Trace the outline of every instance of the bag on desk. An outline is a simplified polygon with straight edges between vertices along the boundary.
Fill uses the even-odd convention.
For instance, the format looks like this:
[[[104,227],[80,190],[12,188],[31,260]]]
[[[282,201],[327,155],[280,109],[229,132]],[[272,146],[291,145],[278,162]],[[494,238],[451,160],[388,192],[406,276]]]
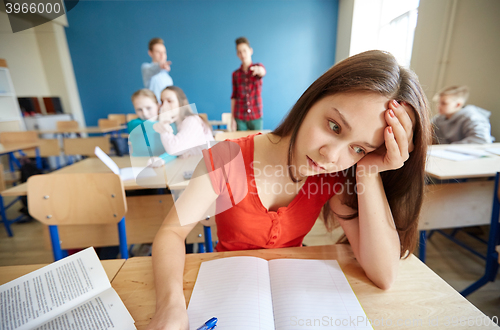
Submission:
[[[37,167],[34,162],[30,159],[26,157],[24,157],[20,159],[21,166],[20,171],[20,183],[24,183],[27,182],[28,178],[34,175],[43,174],[43,172],[39,169]],[[23,205],[23,206],[20,210],[20,212],[28,216],[29,216],[27,200],[27,196],[21,196],[20,198]],[[23,221],[18,221],[21,222]]]
[[[110,142],[112,146],[115,151],[117,156],[121,157],[129,154],[128,138],[122,137],[123,136],[120,136],[116,137],[112,137],[110,138]]]

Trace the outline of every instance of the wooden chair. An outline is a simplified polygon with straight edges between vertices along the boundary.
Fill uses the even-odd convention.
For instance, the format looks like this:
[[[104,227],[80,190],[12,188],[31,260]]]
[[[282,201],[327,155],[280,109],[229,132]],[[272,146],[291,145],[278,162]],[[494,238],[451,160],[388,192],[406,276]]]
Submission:
[[[99,119],[98,122],[98,127],[101,128],[111,128],[120,126],[120,122],[118,120],[114,119]]]
[[[79,124],[77,121],[71,120],[73,121],[58,121],[56,122],[56,126],[57,130],[73,129],[77,129],[79,128]]]
[[[26,143],[37,142],[39,141],[38,134],[36,131],[16,131],[12,132],[1,132],[0,135],[0,143],[5,144]]]
[[[95,157],[94,151],[96,146],[99,146],[106,154],[110,154],[110,144],[109,137],[103,136],[105,137],[74,138],[76,139],[63,139],[63,147],[65,155],[70,155],[68,156],[76,155],[80,155],[92,157]]]
[[[478,280],[459,293],[465,297],[480,288],[484,285],[491,281],[491,282],[495,281],[499,266],[500,259],[495,249],[500,243],[500,222],[499,224],[500,216],[500,172],[497,172],[495,178],[495,184],[490,228],[486,258],[486,265],[484,275]]]
[[[61,154],[60,141],[57,139],[40,139],[39,142],[40,143],[39,148],[41,157],[56,157],[56,166],[58,170],[61,167],[59,158]],[[25,155],[31,158],[36,157],[36,154],[34,150],[25,150]]]
[[[29,178],[27,184],[28,207],[31,216],[49,227],[54,257],[56,261],[64,257],[59,237],[58,226],[73,226],[93,224],[118,224],[118,229],[121,258],[128,259],[128,251],[125,222],[125,215],[127,211],[127,206],[123,184],[119,176],[112,173],[75,173],[69,174],[36,175]]]
[[[109,120],[114,120],[118,121],[118,125],[123,125],[127,123],[127,119],[125,114],[109,114],[108,117]]]
[[[186,244],[198,244],[198,253],[210,252],[214,252],[213,248],[214,244],[218,240],[217,233],[217,228],[214,221],[210,220],[211,222],[206,224],[198,223],[188,235],[186,238]]]
[[[174,204],[171,193],[162,195],[126,196],[127,206],[126,222],[127,240],[128,245],[136,244],[152,243],[166,216]],[[63,226],[59,228],[59,234],[62,249],[74,249],[83,246],[91,246],[98,247],[119,245],[119,241],[116,235],[116,224],[107,224],[105,225],[80,225],[73,227],[69,227]],[[46,229],[45,237],[49,238],[49,233]],[[50,240],[47,238],[48,246],[50,246]]]
[[[17,144],[38,142],[40,141],[38,137],[38,132],[34,131],[15,131],[11,132],[0,132],[0,143],[8,145],[9,144]],[[11,153],[9,153],[9,162],[11,173],[15,172],[14,171],[14,164],[20,169],[21,165],[19,161],[15,158],[14,152]],[[39,154],[39,148],[35,148],[37,149],[33,149],[36,154],[36,158],[37,166],[41,170],[42,166],[41,158]],[[21,151],[19,152],[22,156],[26,156],[25,152]]]
[[[221,117],[221,121],[226,125],[228,133],[229,132],[231,132],[231,128],[232,114],[230,113],[222,113]]]
[[[3,198],[1,194],[0,195],[0,216],[1,220],[3,223],[7,233],[9,237],[13,237],[13,233],[10,227],[11,224],[20,220],[24,218],[25,216],[23,215],[19,216],[15,219],[11,220],[8,219],[6,215],[6,210],[12,206],[16,201],[20,199],[19,197],[16,198],[11,202],[7,205],[4,204]],[[4,173],[4,169],[3,164],[0,163],[0,192],[6,190],[6,187]]]
[[[236,139],[261,132],[266,132],[266,130],[260,131],[256,130],[254,131],[245,131],[225,132],[218,133],[214,136],[215,141],[223,141],[227,139]]]
[[[139,118],[137,114],[126,114],[126,121],[128,122],[133,120]]]

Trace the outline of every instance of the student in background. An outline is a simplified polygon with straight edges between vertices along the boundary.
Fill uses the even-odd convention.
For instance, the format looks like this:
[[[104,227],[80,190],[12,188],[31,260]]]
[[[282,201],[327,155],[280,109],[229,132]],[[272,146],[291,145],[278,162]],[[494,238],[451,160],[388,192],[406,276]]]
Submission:
[[[152,58],[152,63],[143,63],[141,67],[144,87],[153,91],[157,98],[158,102],[160,102],[160,93],[165,87],[173,85],[173,81],[169,74],[170,70],[171,61],[167,61],[167,54],[164,42],[161,38],[154,38],[150,40],[148,54]]]
[[[199,220],[205,219],[210,208],[215,204],[218,239],[217,251],[301,246],[303,238],[311,229],[321,212],[327,227],[341,226],[357,260],[374,284],[383,289],[388,289],[395,280],[401,258],[408,256],[416,246],[418,231],[418,220],[423,198],[426,152],[431,134],[427,100],[415,74],[397,63],[396,59],[387,52],[369,51],[351,57],[335,65],[315,81],[303,94],[277,129],[271,133],[254,135],[231,141],[222,142],[203,152],[204,160],[199,163],[188,186],[167,216],[153,243],[153,263],[157,299],[155,315],[147,329],[188,329],[188,318],[183,290],[184,250],[183,241]],[[230,199],[233,206],[225,210],[219,208]],[[237,166],[240,153],[243,168]]]
[[[435,143],[442,144],[481,144],[492,143],[491,130],[491,126],[489,120],[490,112],[474,105],[465,105],[469,95],[469,88],[466,86],[452,86],[444,89],[434,97],[434,101],[438,102],[439,115],[436,115],[432,120],[435,132]]]
[[[179,156],[188,156],[200,154],[202,149],[200,146],[206,145],[208,141],[214,141],[210,125],[201,117],[193,113],[186,96],[181,88],[174,86],[169,86],[162,91],[161,95],[162,105],[160,109],[160,122],[154,125],[154,128],[160,135],[163,146],[168,153]],[[174,125],[176,125],[178,132],[174,131]]]
[[[129,140],[132,146],[132,156],[139,157],[152,157],[149,162],[154,167],[160,166],[175,159],[176,157],[165,152],[161,140],[160,135],[153,129],[153,125],[157,123],[159,107],[155,94],[150,89],[142,89],[135,92],[131,97],[134,108],[139,118],[134,119],[127,123],[127,127],[129,135]],[[174,123],[171,128],[175,133],[178,129]]]
[[[241,67],[233,72],[232,79],[231,112],[232,114],[231,131],[259,130],[263,130],[263,111],[261,94],[262,84],[262,79],[266,73],[264,66],[260,63],[253,63],[251,57],[254,51],[250,46],[249,42],[246,37],[241,37],[236,40],[236,47],[237,55],[242,63]]]

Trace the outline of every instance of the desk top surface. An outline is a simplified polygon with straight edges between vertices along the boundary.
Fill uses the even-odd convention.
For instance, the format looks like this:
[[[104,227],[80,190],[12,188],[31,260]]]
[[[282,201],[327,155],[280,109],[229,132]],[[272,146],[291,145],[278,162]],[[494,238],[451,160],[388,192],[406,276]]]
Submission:
[[[187,185],[189,181],[184,179],[183,174],[185,170],[193,170],[201,159],[201,156],[193,156],[195,157],[178,158],[168,163],[163,167],[155,169],[156,176],[139,180],[139,184],[134,180],[123,181],[125,190],[132,190],[154,188],[165,188],[168,186],[169,189],[184,189]],[[92,157],[62,168],[51,173],[63,174],[74,173],[110,173],[111,171],[100,159]],[[135,157],[131,158],[127,156],[123,157],[111,157],[119,168],[133,167],[145,167],[149,157]],[[27,193],[27,184],[23,183],[0,192],[2,196],[25,196]]]
[[[34,264],[32,265],[26,265],[4,266],[0,267],[0,285],[4,284],[38,269],[43,267],[48,264]],[[114,260],[105,260],[101,261],[110,282],[112,281],[123,265],[126,259],[116,259]]]
[[[445,322],[462,317],[466,319],[487,321],[486,316],[413,255],[406,260],[402,260],[398,277],[396,282],[390,290],[384,291],[376,287],[367,277],[359,264],[354,257],[350,245],[337,245],[294,248],[225,252],[187,255],[184,273],[184,293],[187,304],[189,302],[201,262],[225,257],[238,256],[254,256],[269,260],[280,258],[313,259],[336,259],[341,267],[369,319],[373,321],[391,319],[393,323],[391,329],[407,329],[412,327],[396,324],[397,320],[407,320],[415,322],[414,328],[418,328],[416,321],[422,319],[421,328],[429,328],[429,321],[438,322],[439,326],[434,328],[478,328],[470,325],[462,326],[458,324],[445,326]],[[111,283],[125,304],[135,321],[137,329],[144,329],[153,317],[155,310],[155,291],[151,257],[129,258]],[[495,325],[490,328],[498,329]]]
[[[12,152],[18,151],[19,150],[30,149],[38,147],[40,144],[40,142],[29,142],[25,143],[6,143],[0,144],[0,155],[5,154]]]
[[[75,133],[105,133],[117,131],[127,128],[124,124],[119,126],[103,128],[97,126],[87,127],[70,128],[66,128],[51,130],[38,130],[36,131],[40,134],[52,134]]]
[[[426,167],[426,173],[431,176],[441,180],[452,179],[479,178],[489,177],[493,176],[500,171],[500,156],[493,155],[490,157],[484,157],[470,160],[460,161],[454,161],[433,156],[429,156]],[[447,149],[451,146],[463,148],[479,149],[496,148],[500,148],[500,143],[493,143],[495,144],[475,145],[470,145],[464,144],[456,145],[434,145],[430,147],[430,149],[441,150]]]

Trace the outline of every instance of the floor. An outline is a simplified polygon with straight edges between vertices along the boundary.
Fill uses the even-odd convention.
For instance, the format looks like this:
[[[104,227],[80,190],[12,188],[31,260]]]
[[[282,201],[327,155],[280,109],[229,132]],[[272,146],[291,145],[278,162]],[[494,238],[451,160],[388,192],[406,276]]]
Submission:
[[[478,257],[455,244],[437,233],[428,241],[427,254],[427,265],[454,288],[460,291],[481,277],[484,270],[484,261]],[[30,264],[49,263],[53,261],[47,240],[44,238],[43,227],[38,221],[14,224],[12,228],[15,237],[8,237],[3,227],[0,230],[0,266]],[[470,302],[491,318],[495,316],[500,318],[500,273],[496,282],[490,283],[467,297]],[[327,233],[322,223],[318,222],[304,240],[304,244],[309,246],[331,244],[336,242],[340,232]],[[475,247],[480,251],[485,252],[486,246],[462,232],[459,232],[456,237]],[[9,218],[16,216],[20,205],[15,204],[8,213]],[[486,239],[488,232],[488,226],[479,228],[480,236]]]

